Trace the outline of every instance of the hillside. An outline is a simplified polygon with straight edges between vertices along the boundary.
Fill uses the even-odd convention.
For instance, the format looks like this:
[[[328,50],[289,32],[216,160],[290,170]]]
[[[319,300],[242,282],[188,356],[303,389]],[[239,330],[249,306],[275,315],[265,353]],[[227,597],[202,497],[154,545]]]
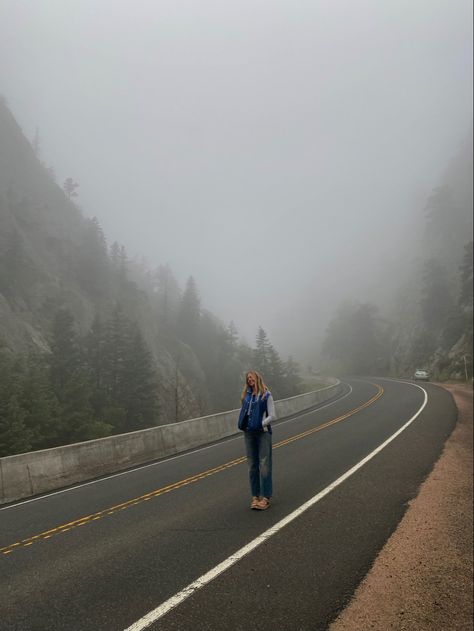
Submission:
[[[473,278],[473,223],[472,136],[449,163],[439,184],[428,196],[423,209],[424,230],[414,251],[399,253],[403,258],[401,267],[409,266],[406,280],[401,279],[398,291],[393,292],[391,306],[386,307],[382,317],[382,305],[376,302],[342,303],[329,325],[323,347],[327,369],[337,374],[383,374],[411,378],[417,368],[427,368],[435,380],[454,379],[469,380],[472,376],[473,306],[472,288]]]
[[[48,345],[45,335],[45,320],[42,310],[47,301],[56,299],[61,289],[62,271],[67,248],[77,248],[80,242],[84,221],[78,210],[53,181],[47,171],[36,158],[32,149],[4,103],[0,103],[0,312],[2,326],[2,339],[11,350],[24,349],[32,344],[46,349]],[[74,295],[86,308],[87,300],[81,300],[81,293],[75,282],[69,288],[71,303]]]
[[[168,266],[148,269],[129,259],[124,246],[114,242],[110,247],[97,219],[85,217],[76,202],[75,183],[71,177],[61,187],[55,182],[54,173],[41,162],[4,102],[0,103],[0,456],[168,423],[237,407],[244,371],[252,367],[263,370],[276,398],[297,394],[299,381],[296,365],[290,357],[285,364],[260,326],[255,349],[240,341],[235,325],[225,326],[201,304],[198,288],[192,276],[181,289]]]
[[[411,278],[400,290],[397,300],[397,307],[393,313],[394,328],[392,370],[397,374],[411,374],[415,368],[426,366],[437,379],[465,379],[467,373],[472,377],[472,319],[473,315],[472,290],[473,256],[472,252],[473,218],[472,214],[473,202],[473,149],[471,137],[449,163],[440,184],[429,194],[424,208],[425,228],[417,256],[413,262]]]
[[[137,282],[130,279],[134,272],[133,263],[127,260],[124,248],[115,244],[109,251],[97,220],[86,219],[74,202],[54,180],[53,174],[38,159],[4,102],[0,106],[0,299],[1,339],[4,346],[14,353],[40,350],[50,353],[53,318],[58,309],[67,309],[73,315],[75,328],[82,336],[88,332],[96,316],[107,317],[118,303],[126,316],[138,324],[155,358],[160,381],[161,416],[166,419],[171,413],[171,401],[174,397],[176,370],[172,356],[160,339],[159,321],[150,298]],[[180,374],[179,395],[183,417],[199,412],[198,396],[190,387],[185,376]],[[182,343],[181,353],[189,364],[194,364],[195,380],[202,382],[203,377],[191,349]]]

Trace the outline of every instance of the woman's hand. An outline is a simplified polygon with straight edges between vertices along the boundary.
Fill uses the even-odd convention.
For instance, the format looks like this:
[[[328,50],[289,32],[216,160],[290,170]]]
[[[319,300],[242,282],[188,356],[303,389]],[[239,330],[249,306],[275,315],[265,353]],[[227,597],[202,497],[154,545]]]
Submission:
[[[270,424],[273,419],[273,417],[272,416],[268,416],[262,420],[262,428],[265,428]]]

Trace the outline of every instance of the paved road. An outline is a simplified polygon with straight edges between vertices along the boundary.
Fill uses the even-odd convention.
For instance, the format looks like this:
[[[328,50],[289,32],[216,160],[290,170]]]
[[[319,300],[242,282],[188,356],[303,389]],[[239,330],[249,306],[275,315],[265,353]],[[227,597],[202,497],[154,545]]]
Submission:
[[[374,379],[348,379],[346,396],[313,412],[276,424],[274,431],[274,497],[270,511],[259,512],[248,510],[247,474],[241,436],[140,469],[0,510],[0,630],[14,631],[121,631],[136,623],[135,629],[145,628],[139,620],[277,524],[332,484],[401,428],[426,405],[409,426],[354,473],[244,557],[146,628],[165,631],[323,630],[347,602],[404,513],[407,505],[432,467],[456,421],[457,412],[449,393],[431,384],[417,385]]]

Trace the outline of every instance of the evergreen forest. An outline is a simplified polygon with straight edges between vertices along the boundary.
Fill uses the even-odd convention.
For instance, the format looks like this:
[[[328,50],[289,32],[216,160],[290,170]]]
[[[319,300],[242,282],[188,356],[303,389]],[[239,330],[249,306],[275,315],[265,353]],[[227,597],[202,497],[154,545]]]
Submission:
[[[473,225],[472,136],[448,164],[441,183],[427,196],[425,204],[420,210],[421,224],[416,252],[400,252],[400,257],[409,257],[409,273],[401,282],[390,304],[384,306],[370,302],[347,302],[340,305],[329,324],[322,349],[324,361],[328,370],[338,374],[390,375],[396,377],[412,378],[416,368],[427,369],[433,380],[472,380],[473,309]]]
[[[97,218],[85,218],[78,204],[78,183],[71,177],[57,184],[53,169],[41,161],[37,138],[28,142],[4,102],[0,105],[0,457],[166,424],[238,407],[246,369],[261,370],[276,399],[298,394],[301,386],[297,363],[291,358],[283,360],[262,327],[257,328],[254,346],[242,341],[234,323],[224,324],[201,304],[198,286],[191,275],[181,288],[168,264],[153,269],[128,257],[125,247],[117,243],[108,244]]]
[[[262,326],[257,328],[252,345],[242,339],[234,323],[224,324],[202,304],[198,285],[192,275],[181,288],[168,263],[153,267],[129,257],[123,244],[109,244],[97,218],[86,217],[79,206],[80,188],[72,176],[58,184],[53,168],[42,161],[38,136],[28,142],[4,101],[0,101],[0,457],[176,422],[238,407],[246,369],[260,370],[276,399],[292,396],[304,390],[300,369],[293,357],[282,358]],[[417,252],[399,254],[410,258],[410,273],[400,280],[399,287],[390,304],[347,301],[339,305],[329,323],[321,349],[314,349],[318,371],[333,375],[386,375],[411,379],[416,368],[428,368],[433,379],[472,380],[473,297],[472,188],[472,138],[447,166],[444,176],[420,210],[422,219]]]

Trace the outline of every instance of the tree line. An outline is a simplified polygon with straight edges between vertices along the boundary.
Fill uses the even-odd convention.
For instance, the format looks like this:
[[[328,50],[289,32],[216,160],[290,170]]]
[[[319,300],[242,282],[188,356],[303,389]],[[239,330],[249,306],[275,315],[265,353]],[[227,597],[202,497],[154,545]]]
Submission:
[[[341,305],[328,326],[322,348],[326,368],[334,374],[385,375],[411,377],[416,368],[428,368],[435,378],[444,379],[450,378],[467,379],[472,377],[473,313],[473,242],[469,241],[458,255],[459,264],[456,274],[452,274],[442,259],[431,257],[424,261],[410,291],[406,296],[400,293],[399,317],[382,318],[378,307],[371,303],[348,302]]]
[[[29,144],[9,113],[1,119],[2,130],[17,158],[15,184],[0,191],[0,311],[2,318],[0,337],[0,456],[50,447],[168,423],[238,407],[245,371],[254,367],[261,370],[276,399],[298,393],[297,367],[291,359],[284,363],[263,329],[259,330],[255,347],[241,340],[233,322],[226,326],[201,305],[198,288],[191,276],[182,289],[167,264],[151,269],[146,263],[130,260],[124,246],[114,242],[110,248],[97,218],[85,218],[78,203],[78,183],[70,176],[58,187],[52,169],[41,162],[39,132]]]
[[[79,335],[72,313],[66,308],[56,310],[51,327],[50,352],[21,354],[12,354],[4,345],[0,350],[0,457],[40,449],[48,448],[151,427],[188,418],[186,403],[187,390],[192,389],[199,402],[198,413],[203,414],[237,407],[245,370],[254,367],[262,371],[276,398],[298,394],[300,383],[297,364],[290,358],[284,363],[263,329],[259,327],[255,349],[240,341],[235,326],[224,327],[210,313],[201,314],[195,283],[190,280],[180,302],[176,324],[187,343],[174,345],[175,370],[173,383],[165,387],[157,369],[157,363],[146,342],[137,323],[127,317],[120,305],[116,305],[106,318],[96,316],[89,331],[84,335]],[[202,372],[202,382],[192,383],[197,370],[187,346],[193,348]]]
[[[336,374],[387,375],[410,377],[418,366],[429,368],[437,378],[459,377],[472,376],[473,312],[472,284],[473,274],[473,242],[465,246],[456,284],[452,282],[445,267],[437,259],[429,259],[423,266],[417,294],[417,301],[407,306],[415,311],[414,324],[408,331],[398,329],[395,322],[381,317],[378,307],[370,303],[343,303],[328,326],[322,348],[327,367]],[[408,340],[407,346],[402,343],[404,339]]]
[[[158,415],[158,402],[154,364],[139,328],[125,317],[118,306],[106,321],[97,317],[87,335],[82,337],[77,333],[71,312],[65,309],[58,310],[52,324],[51,353],[12,354],[6,348],[0,349],[0,456],[72,443],[156,425]]]

